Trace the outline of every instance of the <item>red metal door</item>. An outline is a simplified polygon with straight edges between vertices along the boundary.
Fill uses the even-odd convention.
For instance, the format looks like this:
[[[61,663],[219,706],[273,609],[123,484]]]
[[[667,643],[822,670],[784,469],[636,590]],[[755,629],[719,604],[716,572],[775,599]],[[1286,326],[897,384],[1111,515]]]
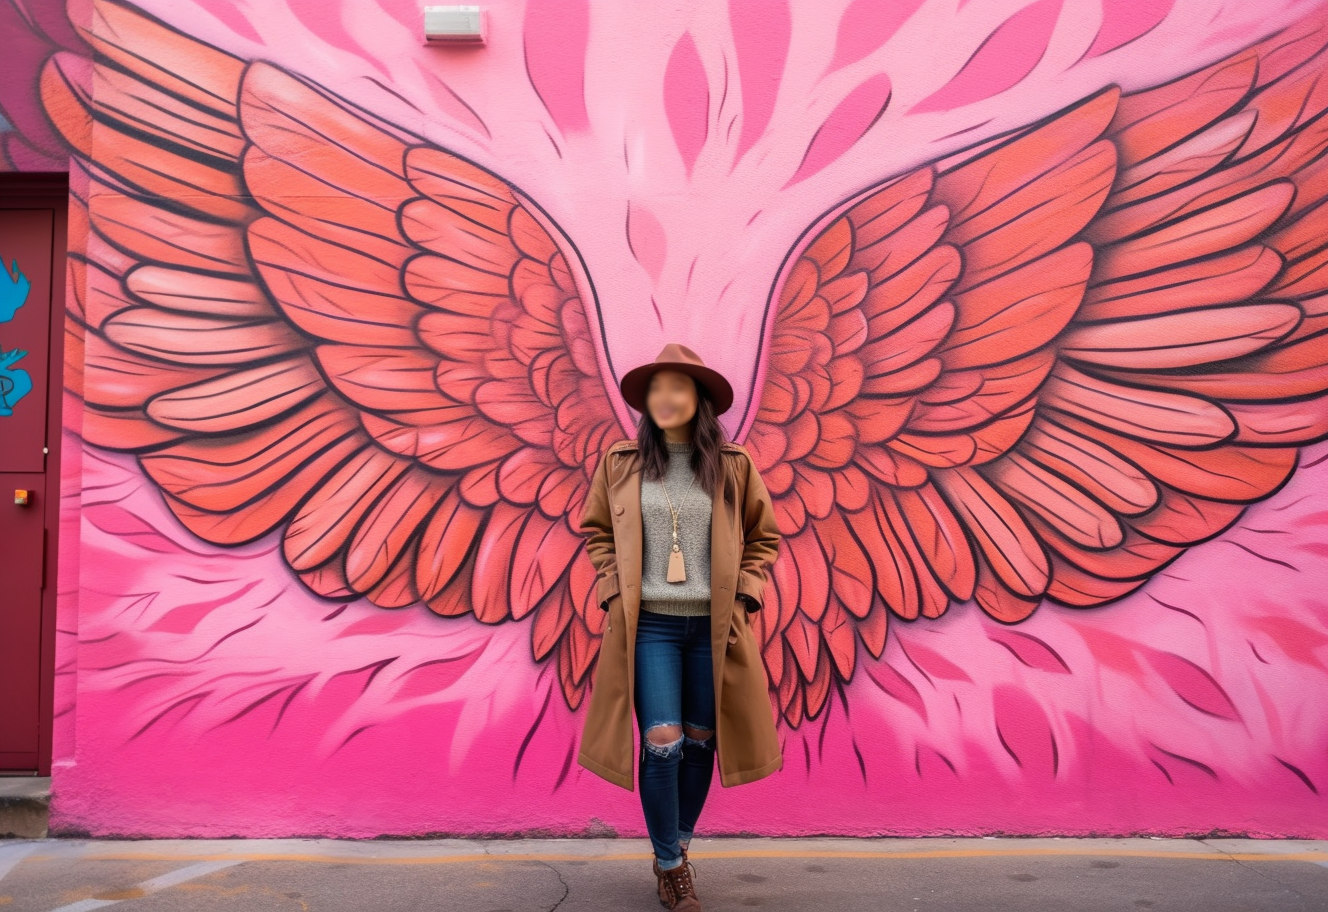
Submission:
[[[46,568],[48,528],[57,514],[51,501],[58,499],[57,475],[49,454],[51,322],[56,211],[52,208],[0,208],[0,359],[0,771],[39,771],[43,744],[43,621],[44,591],[52,578]]]

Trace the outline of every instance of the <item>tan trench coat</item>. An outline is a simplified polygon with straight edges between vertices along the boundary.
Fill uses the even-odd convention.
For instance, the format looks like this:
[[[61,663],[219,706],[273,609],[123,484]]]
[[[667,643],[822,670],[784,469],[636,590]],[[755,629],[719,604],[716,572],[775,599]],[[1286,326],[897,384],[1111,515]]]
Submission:
[[[744,447],[725,442],[722,453],[723,479],[713,499],[711,535],[711,636],[716,712],[715,742],[722,787],[754,782],[782,768],[783,760],[760,647],[737,592],[761,602],[768,569],[778,553],[780,535],[767,490]],[[599,461],[580,523],[589,556],[596,569],[598,602],[609,614],[595,668],[577,763],[612,783],[634,791],[638,733],[634,718],[635,646],[642,568],[641,476],[636,441],[624,439],[609,447]]]

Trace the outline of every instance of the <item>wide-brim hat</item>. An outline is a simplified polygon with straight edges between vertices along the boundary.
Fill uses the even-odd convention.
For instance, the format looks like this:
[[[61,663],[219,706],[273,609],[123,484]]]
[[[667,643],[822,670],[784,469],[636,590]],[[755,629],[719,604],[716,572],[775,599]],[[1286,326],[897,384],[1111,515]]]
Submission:
[[[625,374],[619,384],[624,401],[643,414],[646,410],[646,396],[651,376],[657,371],[666,369],[675,370],[689,375],[706,388],[713,401],[716,414],[724,413],[732,404],[734,396],[731,385],[720,373],[706,366],[701,358],[691,349],[676,343],[669,343],[662,350],[655,360],[632,369]]]

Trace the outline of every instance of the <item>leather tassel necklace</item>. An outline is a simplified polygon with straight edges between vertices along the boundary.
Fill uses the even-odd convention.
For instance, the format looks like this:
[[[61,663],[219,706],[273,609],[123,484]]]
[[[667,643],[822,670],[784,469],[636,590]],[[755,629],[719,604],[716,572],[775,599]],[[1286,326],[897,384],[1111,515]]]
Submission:
[[[695,484],[695,474],[693,474],[692,481],[682,503],[679,507],[675,509],[663,478],[659,480],[667,501],[672,519],[672,543],[666,576],[666,581],[671,583],[687,581],[683,555],[680,548],[679,539],[679,517],[681,509],[690,495]]]

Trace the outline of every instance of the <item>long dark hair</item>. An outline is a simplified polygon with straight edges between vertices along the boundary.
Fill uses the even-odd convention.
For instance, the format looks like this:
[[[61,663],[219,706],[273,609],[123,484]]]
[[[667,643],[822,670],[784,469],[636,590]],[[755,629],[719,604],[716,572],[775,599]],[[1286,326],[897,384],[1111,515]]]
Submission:
[[[697,407],[691,423],[692,439],[691,468],[704,491],[713,498],[721,476],[721,446],[725,441],[725,432],[717,417],[708,389],[693,379],[697,393]],[[637,425],[637,442],[644,478],[655,480],[663,477],[669,457],[663,430],[654,421],[647,408],[641,415]]]

